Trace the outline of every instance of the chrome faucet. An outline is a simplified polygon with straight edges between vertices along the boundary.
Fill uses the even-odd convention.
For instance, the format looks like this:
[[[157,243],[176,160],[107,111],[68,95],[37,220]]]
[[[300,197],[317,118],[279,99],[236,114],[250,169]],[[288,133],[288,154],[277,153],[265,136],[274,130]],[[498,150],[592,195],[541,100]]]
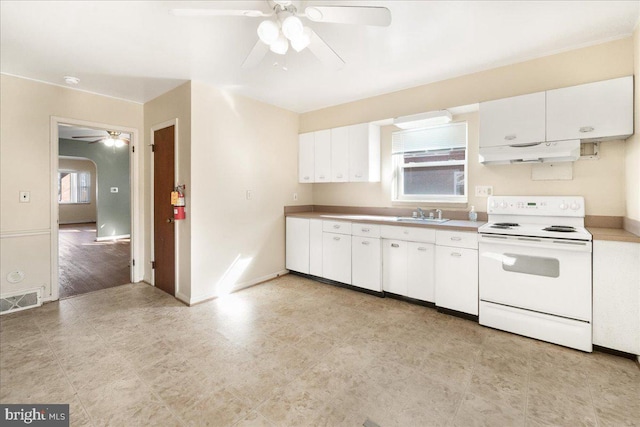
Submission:
[[[442,220],[442,210],[438,209],[435,210],[435,211],[437,215],[437,219],[440,220]]]
[[[421,219],[424,219],[425,217],[423,210],[419,207],[417,208],[417,212],[418,212]]]

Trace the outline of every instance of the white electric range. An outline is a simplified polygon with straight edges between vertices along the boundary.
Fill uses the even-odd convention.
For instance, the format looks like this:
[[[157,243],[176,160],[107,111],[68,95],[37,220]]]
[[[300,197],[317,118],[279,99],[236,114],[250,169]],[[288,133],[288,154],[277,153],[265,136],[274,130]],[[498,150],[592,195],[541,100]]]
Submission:
[[[488,198],[488,223],[479,228],[479,322],[483,325],[589,352],[592,351],[592,271],[592,236],[584,227],[584,197],[575,196],[567,197],[494,196]]]

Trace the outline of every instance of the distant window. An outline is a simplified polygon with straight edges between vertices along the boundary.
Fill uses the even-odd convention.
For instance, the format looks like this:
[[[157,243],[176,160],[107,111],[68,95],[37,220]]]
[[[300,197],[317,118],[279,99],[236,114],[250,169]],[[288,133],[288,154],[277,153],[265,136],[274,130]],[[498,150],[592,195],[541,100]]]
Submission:
[[[67,171],[59,171],[58,176],[58,201],[62,204],[72,204],[91,203],[91,176],[89,172]]]
[[[427,128],[407,130],[394,132],[392,138],[392,151],[394,170],[394,189],[393,200],[398,201],[414,201],[467,202],[466,182],[467,148],[467,126],[464,122]]]

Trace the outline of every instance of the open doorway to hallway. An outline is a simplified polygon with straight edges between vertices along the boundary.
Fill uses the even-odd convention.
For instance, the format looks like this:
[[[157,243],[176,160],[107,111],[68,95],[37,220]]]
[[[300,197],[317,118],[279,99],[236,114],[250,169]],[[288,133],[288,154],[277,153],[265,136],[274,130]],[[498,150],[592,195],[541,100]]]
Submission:
[[[57,176],[58,198],[58,233],[59,297],[64,298],[88,292],[131,283],[131,214],[129,134],[107,130],[59,124],[58,129],[58,172]]]

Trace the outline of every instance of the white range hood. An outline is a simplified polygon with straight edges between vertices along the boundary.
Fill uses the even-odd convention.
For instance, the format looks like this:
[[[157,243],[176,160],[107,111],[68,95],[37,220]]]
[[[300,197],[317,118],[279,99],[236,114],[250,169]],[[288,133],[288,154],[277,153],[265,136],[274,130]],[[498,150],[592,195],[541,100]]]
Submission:
[[[479,150],[479,157],[480,163],[487,164],[502,164],[535,163],[560,162],[575,161],[580,157],[580,140],[569,140],[565,141],[545,142],[515,146],[516,145],[508,146],[482,147]]]

